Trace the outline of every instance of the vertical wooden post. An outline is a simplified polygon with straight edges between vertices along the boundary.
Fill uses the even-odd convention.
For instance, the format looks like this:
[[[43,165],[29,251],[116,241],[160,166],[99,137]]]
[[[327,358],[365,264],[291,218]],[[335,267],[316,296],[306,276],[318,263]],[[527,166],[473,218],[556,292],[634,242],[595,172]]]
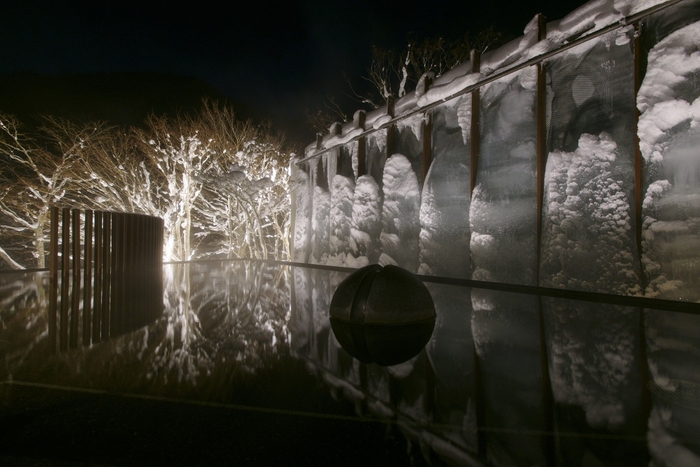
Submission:
[[[59,209],[53,205],[50,209],[50,240],[49,263],[49,312],[48,316],[49,338],[49,344],[52,352],[56,352],[58,340],[57,335],[58,292],[58,238],[59,216]]]
[[[476,422],[476,426],[477,446],[479,458],[485,461],[487,457],[487,445],[488,445],[485,415],[485,399],[483,381],[481,369],[481,364],[476,347],[475,341],[472,346],[474,375],[474,403]]]
[[[538,311],[540,350],[540,360],[542,383],[541,381],[542,395],[543,417],[545,434],[543,440],[543,449],[547,466],[552,467],[556,466],[556,455],[555,448],[558,443],[556,439],[558,437],[555,428],[554,400],[549,369],[545,327],[545,321],[542,303],[542,297],[538,295]]]
[[[635,162],[635,234],[637,251],[640,264],[640,277],[642,284],[642,288],[646,289],[646,278],[642,262],[641,261],[643,253],[642,242],[642,234],[643,218],[642,214],[643,202],[643,188],[644,182],[643,175],[643,161],[638,133],[634,131]],[[642,27],[641,23],[636,23],[634,27],[634,95],[634,129],[638,128],[640,113],[636,105],[638,93],[642,83],[642,62],[643,58],[641,41]]]
[[[103,273],[103,213],[99,211],[95,211],[94,216],[94,242],[95,246],[94,251],[94,301],[92,331],[92,341],[95,343],[100,342],[101,338],[102,315],[103,297],[103,285],[102,281]]]
[[[135,272],[132,284],[133,292],[129,292],[132,296],[132,302],[134,310],[134,318],[133,320],[134,326],[144,323],[143,312],[143,304],[145,297],[146,289],[143,287],[147,279],[144,273],[147,266],[143,261],[144,253],[144,242],[146,242],[145,231],[143,225],[143,220],[141,215],[135,214],[135,225],[133,237],[135,242],[132,258],[132,268]]]
[[[84,237],[85,241],[84,250],[84,260],[83,281],[84,285],[83,302],[83,345],[86,346],[90,345],[91,341],[92,317],[92,291],[93,287],[92,280],[92,260],[93,246],[92,242],[93,232],[93,214],[92,210],[86,210],[85,214]]]
[[[128,250],[129,235],[131,214],[121,214],[121,235],[120,250],[119,254],[120,258],[120,266],[118,274],[119,292],[119,312],[117,316],[117,327],[120,335],[125,332],[126,316],[127,311],[126,307],[127,291],[127,284]]]
[[[72,225],[71,231],[72,237],[72,280],[71,303],[70,336],[70,348],[76,348],[78,344],[80,313],[80,293],[81,271],[80,259],[81,255],[80,246],[80,211],[76,209],[71,209]]]
[[[124,333],[130,326],[130,316],[132,312],[131,303],[132,305],[133,292],[131,289],[133,282],[132,282],[134,271],[131,263],[134,245],[132,241],[134,214],[124,213],[123,234],[123,248],[122,253],[123,259],[121,300],[122,304],[122,312],[120,318],[121,333]]]
[[[641,432],[646,434],[649,418],[651,411],[651,398],[649,386],[650,378],[646,345],[645,314],[645,310],[641,308],[637,310],[639,314],[638,323],[638,334],[640,350],[639,349],[641,387],[642,395],[642,411],[643,415],[642,420]]]
[[[110,334],[110,323],[111,309],[113,305],[111,300],[112,270],[112,256],[111,252],[112,248],[112,228],[111,224],[112,218],[112,214],[106,211],[103,215],[103,233],[102,248],[103,258],[102,265],[103,269],[102,290],[102,315],[101,320],[102,324],[101,333],[101,339],[106,340]]]
[[[643,289],[646,289],[647,281],[642,262],[643,251],[642,240],[643,214],[644,163],[641,151],[638,133],[634,131],[635,157],[635,234],[637,251],[640,264],[640,277]],[[650,377],[647,359],[645,321],[645,309],[639,309],[638,330],[641,387],[642,391],[642,409],[643,413],[642,426],[642,432],[646,432],[651,408],[651,398],[648,385]],[[634,98],[635,106],[634,111],[635,129],[638,128],[640,113],[636,105],[638,93],[642,83],[643,63],[644,58],[642,47],[642,24],[637,22],[634,26]]]
[[[70,208],[62,208],[62,244],[61,248],[62,258],[61,262],[62,266],[61,277],[61,295],[60,318],[60,327],[59,346],[61,351],[65,351],[68,347],[69,315],[70,281],[70,267],[69,263],[70,259]]]
[[[367,174],[366,159],[366,137],[358,138],[357,145],[358,143],[358,163],[357,176],[358,178],[363,175]],[[357,110],[354,115],[354,123],[356,127],[360,128],[364,131],[365,129],[366,113],[361,110]]]
[[[358,164],[357,177],[359,177],[367,174],[366,155],[366,149],[367,139],[364,137],[358,139]]]
[[[147,237],[148,241],[147,244],[145,258],[148,262],[148,281],[147,302],[144,304],[146,316],[149,320],[152,315],[155,316],[155,302],[157,278],[156,259],[155,253],[156,249],[155,234],[155,218],[149,217],[146,219]]]
[[[536,230],[536,285],[540,284],[541,247],[543,215],[544,181],[548,152],[546,110],[547,101],[546,74],[546,62],[540,62],[537,66],[537,89],[536,104],[537,132],[536,176],[537,180],[536,195],[537,199]],[[547,466],[552,467],[556,465],[556,455],[555,450],[556,442],[554,404],[548,361],[545,326],[542,297],[538,295],[538,315],[540,350],[541,383],[544,429],[546,433],[543,439],[543,449]],[[546,18],[541,14],[537,14],[538,30],[538,41],[546,40]]]
[[[537,64],[537,105],[536,110],[537,114],[537,161],[536,165],[537,175],[537,215],[536,238],[536,285],[540,285],[539,280],[541,257],[541,247],[543,212],[544,182],[548,150],[546,137],[547,133],[546,110],[546,66],[544,62]],[[538,40],[544,40],[546,37],[546,22],[543,14],[538,14]]]
[[[396,142],[397,132],[396,125],[392,124],[386,129],[387,133],[386,140],[386,146],[385,150],[386,160],[388,160],[396,151]],[[394,117],[395,109],[395,100],[394,96],[390,95],[387,99],[387,114],[392,118]]]
[[[470,136],[470,198],[476,185],[480,147],[480,88],[476,88],[472,93],[472,100]],[[480,72],[480,53],[476,50],[471,50],[471,59],[472,73],[476,73]]]
[[[120,213],[112,213],[112,235],[111,264],[110,279],[111,277],[110,292],[110,303],[111,301],[109,322],[110,330],[110,336],[116,336],[119,332],[117,325],[117,315],[119,314],[121,305],[120,300],[121,291],[119,287],[120,283],[121,259],[121,240],[122,242],[121,230],[123,215]]]
[[[156,264],[158,275],[156,276],[158,279],[158,294],[156,297],[156,302],[158,305],[158,314],[160,315],[163,310],[163,251],[165,239],[165,221],[159,217],[156,221],[156,227],[158,231],[156,247],[156,254],[158,261]]]
[[[130,329],[143,322],[142,311],[142,305],[144,298],[144,291],[143,286],[145,278],[144,274],[144,268],[146,265],[142,263],[143,253],[143,244],[146,240],[143,229],[140,215],[134,213],[134,225],[132,229],[133,251],[131,255],[130,267],[133,272],[130,289],[126,295],[131,297],[131,304],[130,308],[134,311],[130,311],[133,315],[129,327]]]

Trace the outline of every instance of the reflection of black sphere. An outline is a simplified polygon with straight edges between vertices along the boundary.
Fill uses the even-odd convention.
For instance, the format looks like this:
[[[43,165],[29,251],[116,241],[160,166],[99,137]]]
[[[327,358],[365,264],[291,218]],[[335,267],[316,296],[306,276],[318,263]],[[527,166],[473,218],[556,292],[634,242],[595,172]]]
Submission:
[[[435,310],[431,295],[425,286],[416,276],[401,268],[390,265],[385,267],[370,265],[356,271],[346,278],[338,287],[332,299],[330,309],[331,325],[337,340],[348,353],[359,360],[368,363],[375,362],[380,365],[392,365],[404,362],[418,354],[424,347],[432,334],[435,322]]]

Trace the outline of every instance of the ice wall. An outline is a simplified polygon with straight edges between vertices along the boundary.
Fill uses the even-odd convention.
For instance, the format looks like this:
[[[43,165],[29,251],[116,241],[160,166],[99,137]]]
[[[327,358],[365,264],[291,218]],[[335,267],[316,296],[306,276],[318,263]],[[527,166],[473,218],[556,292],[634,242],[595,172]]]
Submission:
[[[330,255],[328,264],[335,265],[345,265],[345,259],[350,251],[350,239],[355,186],[354,179],[341,175],[336,175],[333,179],[331,194],[330,215],[331,230],[330,235]]]
[[[647,72],[638,94],[637,103],[640,113],[638,131],[640,147],[647,166],[646,191],[643,207],[643,264],[648,283],[646,294],[663,298],[695,300],[700,299],[700,186],[700,81],[700,21],[675,31],[658,42],[649,52]]]
[[[544,222],[541,284],[545,286],[632,295],[641,292],[630,232],[631,228],[630,207],[622,179],[616,179],[611,166],[616,162],[618,147],[610,135],[603,132],[598,136],[582,133],[577,149],[571,153],[556,151],[549,155],[545,181],[545,199],[546,213]]]
[[[412,272],[416,272],[418,268],[419,254],[418,254],[420,226],[419,222],[420,192],[418,181],[409,161],[404,155],[398,153],[393,155],[386,161],[383,176],[384,199],[382,213],[383,227],[380,237],[382,254],[379,260],[380,264],[396,264]]]
[[[299,262],[306,262],[308,259],[309,245],[309,241],[311,233],[312,197],[310,191],[310,182],[308,174],[301,168],[294,167],[293,174],[290,185],[291,186],[290,193],[293,203],[294,226],[293,231],[293,260]]]
[[[346,256],[346,264],[350,267],[361,267],[368,264],[377,262],[380,255],[380,234],[382,229],[381,210],[381,202],[379,186],[371,175],[362,175],[357,180],[355,188],[352,211],[350,245],[352,252]]]
[[[438,107],[433,112],[432,149],[434,156],[423,187],[420,211],[420,273],[424,274],[465,278],[470,278],[470,265],[469,244],[470,240],[469,217],[470,195],[470,153],[471,95],[467,95]]]
[[[481,150],[479,156],[477,179],[470,206],[472,279],[525,284],[533,284],[535,280],[536,260],[536,218],[537,214],[536,191],[536,128],[535,87],[531,76],[533,70],[527,69],[515,75],[494,82],[482,88],[481,101]]]
[[[329,221],[330,211],[330,193],[326,190],[320,187],[316,186],[313,191],[312,226],[312,237],[311,241],[312,247],[312,253],[310,259],[310,263],[324,264],[328,261],[330,246],[330,225]]]
[[[392,112],[386,105],[337,128],[307,152],[306,190],[297,190],[298,205],[294,222],[295,256],[299,260],[357,267],[370,263],[396,263],[423,274],[621,294],[696,300],[700,273],[700,184],[698,97],[700,1],[684,0],[643,20],[641,32],[619,19],[647,8],[638,2],[601,0],[588,3],[561,20],[547,23],[545,40],[537,41],[537,20],[527,24],[522,37],[482,56],[480,72],[467,62],[435,79],[434,85],[398,99]],[[611,31],[550,56],[541,66],[529,66],[476,87],[480,81],[604,27]],[[643,213],[636,212],[635,133],[643,156]],[[635,103],[635,53],[640,60],[644,80]],[[480,91],[479,122],[473,122],[474,93]],[[538,188],[538,152],[544,167],[544,186]],[[538,189],[543,189],[543,206],[538,206]],[[640,247],[637,228],[644,230]],[[635,105],[641,113],[636,127]],[[543,222],[537,225],[540,208]]]

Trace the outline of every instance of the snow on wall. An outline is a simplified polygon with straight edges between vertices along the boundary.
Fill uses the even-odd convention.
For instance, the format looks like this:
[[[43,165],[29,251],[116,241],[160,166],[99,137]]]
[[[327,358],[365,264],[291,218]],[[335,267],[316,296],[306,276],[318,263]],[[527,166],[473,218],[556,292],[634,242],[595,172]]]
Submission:
[[[330,254],[328,264],[341,266],[345,264],[345,257],[350,251],[350,237],[355,187],[355,183],[353,179],[340,175],[336,175],[333,179],[331,192],[330,219],[331,228],[330,235]]]
[[[615,179],[611,166],[617,158],[617,145],[607,133],[602,133],[598,136],[584,134],[580,137],[578,149],[571,153],[557,151],[550,153],[547,164],[545,182],[544,218],[540,283],[544,286],[630,295],[639,294],[641,290],[636,264],[629,238],[631,211],[622,179]]]
[[[353,253],[347,254],[346,263],[349,267],[361,267],[368,264],[377,262],[380,255],[380,234],[382,229],[381,212],[381,202],[379,187],[371,175],[362,175],[357,180],[354,195],[350,236],[350,246]]]
[[[326,264],[330,251],[330,193],[322,188],[317,186],[313,190],[313,198],[312,233],[311,244],[312,250],[310,260],[311,263],[320,264]]]
[[[649,283],[645,294],[662,298],[696,300],[700,299],[700,207],[700,102],[700,22],[695,22],[672,33],[655,45],[649,53],[647,71],[638,95],[637,103],[640,113],[638,132],[642,154],[647,164],[646,192],[643,207],[643,267]]]
[[[383,181],[384,200],[382,210],[383,227],[380,238],[383,253],[379,260],[381,264],[396,264],[412,272],[416,272],[419,264],[419,241],[420,225],[419,220],[420,198],[420,188],[415,174],[408,159],[401,154],[394,154],[387,161],[384,168]]]

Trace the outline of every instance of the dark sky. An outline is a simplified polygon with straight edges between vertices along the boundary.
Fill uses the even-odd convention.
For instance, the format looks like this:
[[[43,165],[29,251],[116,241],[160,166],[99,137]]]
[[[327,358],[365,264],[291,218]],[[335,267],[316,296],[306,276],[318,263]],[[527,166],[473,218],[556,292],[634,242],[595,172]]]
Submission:
[[[521,34],[526,23],[539,11],[551,19],[560,19],[584,0],[486,1],[479,0],[408,2],[359,0],[342,2],[289,0],[274,4],[268,1],[252,0],[245,1],[173,0],[166,2],[145,0],[77,1],[0,0],[0,73],[29,71],[46,74],[113,72],[154,72],[193,76],[202,79],[233,100],[245,104],[271,119],[294,139],[310,142],[314,132],[305,126],[304,110],[320,108],[328,95],[338,95],[347,89],[343,73],[357,80],[369,63],[372,43],[382,47],[401,47],[407,34],[457,37],[470,30],[478,30],[490,25],[514,35]]]

